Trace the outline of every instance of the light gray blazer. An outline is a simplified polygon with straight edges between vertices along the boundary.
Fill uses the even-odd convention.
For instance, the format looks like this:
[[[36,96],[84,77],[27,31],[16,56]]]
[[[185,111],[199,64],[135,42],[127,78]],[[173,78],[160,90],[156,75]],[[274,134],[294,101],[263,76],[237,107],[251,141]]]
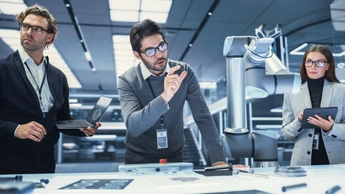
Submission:
[[[314,133],[314,128],[306,129],[301,129],[301,124],[298,120],[297,116],[299,112],[306,108],[312,108],[307,82],[305,82],[298,93],[292,94],[284,94],[283,111],[282,113],[283,117],[283,122],[281,131],[282,135],[285,139],[295,141],[290,166],[311,165],[312,144]],[[339,108],[335,120],[335,124],[330,132],[326,133],[322,130],[322,135],[325,147],[329,160],[330,164],[334,164],[345,163],[345,85],[343,84],[330,82],[325,79],[320,107],[326,107],[335,106]]]

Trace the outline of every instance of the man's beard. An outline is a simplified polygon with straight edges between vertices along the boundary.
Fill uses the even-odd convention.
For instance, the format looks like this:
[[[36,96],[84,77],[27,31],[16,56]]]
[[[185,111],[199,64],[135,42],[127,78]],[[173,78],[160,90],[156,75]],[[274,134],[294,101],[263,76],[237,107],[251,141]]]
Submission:
[[[21,45],[25,50],[34,52],[35,51],[39,49],[39,47],[34,43],[36,43],[34,39],[31,37],[21,37],[23,38],[19,41],[21,41]],[[29,43],[25,43],[25,39],[29,39],[32,41]]]
[[[167,62],[167,58],[161,58],[156,61],[153,65],[151,64],[147,61],[141,57],[142,61],[146,67],[150,70],[155,71],[162,71],[166,68]],[[162,67],[157,67],[154,65],[162,61],[163,60],[165,61],[165,65]]]

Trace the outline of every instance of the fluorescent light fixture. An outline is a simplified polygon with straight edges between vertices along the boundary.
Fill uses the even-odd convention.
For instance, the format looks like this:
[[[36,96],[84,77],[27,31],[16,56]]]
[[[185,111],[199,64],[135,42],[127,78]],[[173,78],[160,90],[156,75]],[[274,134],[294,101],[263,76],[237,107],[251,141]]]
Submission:
[[[82,104],[80,103],[72,103],[74,104],[70,104],[70,108],[78,108],[82,107]]]
[[[134,57],[131,46],[129,40],[129,36],[127,35],[114,35],[113,38],[113,44],[115,61],[116,73],[117,77],[123,73],[130,68],[133,67],[139,63],[141,61]]]
[[[159,23],[166,23],[170,9],[172,4],[172,0],[128,0],[124,1],[116,0],[108,0],[110,9],[110,16],[112,21],[127,22],[137,22],[149,18]]]
[[[128,11],[112,10],[114,11],[110,11],[111,20],[115,21],[128,22],[139,21],[139,12],[135,11]]]
[[[92,61],[92,59],[91,55],[89,51],[87,51],[84,53],[86,58],[88,61]]]
[[[139,10],[140,6],[140,0],[128,0],[124,1],[118,0],[109,0],[109,6],[111,10],[115,9],[120,10],[133,10],[131,11]]]
[[[69,99],[69,103],[77,103],[78,101],[78,99]]]
[[[0,38],[14,51],[21,47],[20,40],[20,34],[18,30],[12,30],[4,29],[0,29]]]
[[[140,8],[142,12],[160,12],[164,13],[169,12],[171,7],[172,1],[173,0],[141,0],[141,6]]]
[[[44,51],[44,55],[48,55],[49,59],[52,64],[63,72],[66,76],[68,80],[69,87],[72,88],[81,88],[81,86],[79,82],[74,75],[68,66],[62,58],[57,50],[54,46],[55,45],[51,45],[48,49]],[[19,39],[20,35],[19,30],[1,29],[0,30],[0,37],[13,51],[13,52],[20,48],[21,48],[20,40]]]
[[[25,11],[27,7],[23,0],[0,0],[0,13],[5,14],[11,15],[15,15],[23,11],[24,9]]]

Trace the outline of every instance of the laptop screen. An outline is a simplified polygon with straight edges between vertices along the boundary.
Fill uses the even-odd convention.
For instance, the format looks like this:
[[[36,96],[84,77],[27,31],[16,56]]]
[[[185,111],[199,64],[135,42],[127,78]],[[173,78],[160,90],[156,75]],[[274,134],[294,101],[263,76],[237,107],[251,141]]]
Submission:
[[[101,120],[105,112],[110,104],[112,100],[112,98],[106,97],[105,96],[101,96],[94,107],[89,114],[86,120],[91,123],[93,123],[97,122]]]

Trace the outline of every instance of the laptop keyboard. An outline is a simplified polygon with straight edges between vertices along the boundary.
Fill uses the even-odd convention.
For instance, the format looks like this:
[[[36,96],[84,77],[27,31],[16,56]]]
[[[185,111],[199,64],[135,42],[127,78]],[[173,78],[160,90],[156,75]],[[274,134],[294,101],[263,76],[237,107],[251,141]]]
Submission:
[[[68,123],[73,126],[79,126],[90,125],[90,123],[89,123],[84,120],[68,120]]]

